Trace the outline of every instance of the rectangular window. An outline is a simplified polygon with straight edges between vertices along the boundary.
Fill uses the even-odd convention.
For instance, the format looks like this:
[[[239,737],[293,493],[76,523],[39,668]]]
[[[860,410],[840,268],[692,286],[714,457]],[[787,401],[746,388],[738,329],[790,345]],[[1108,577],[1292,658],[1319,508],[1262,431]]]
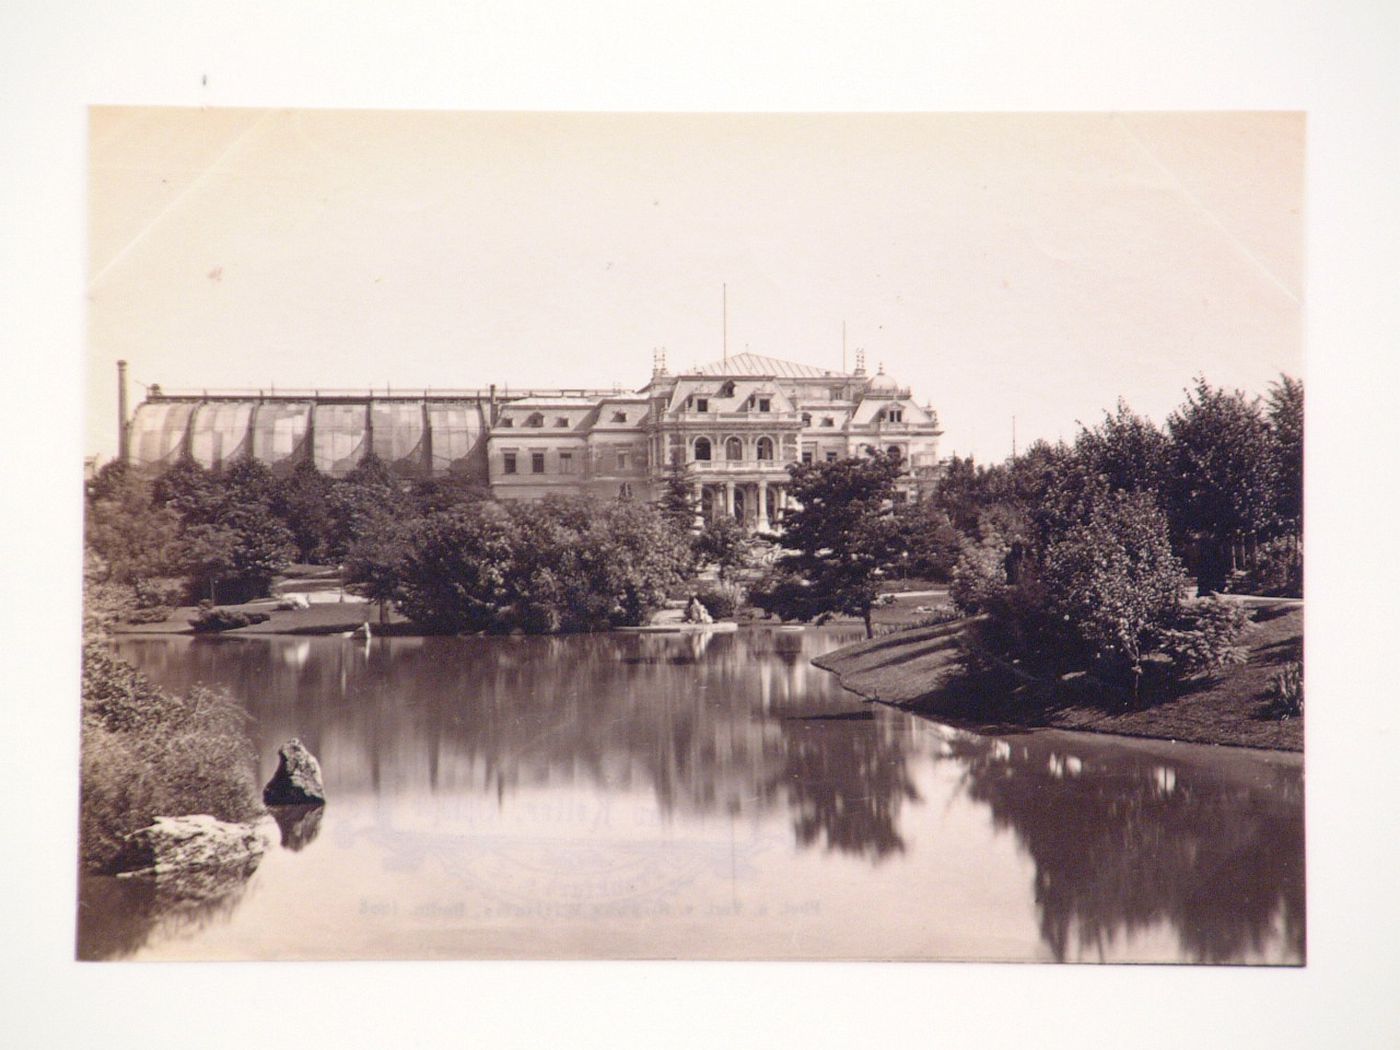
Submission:
[[[838,457],[838,453],[834,451],[828,451],[825,455],[826,462],[833,463],[837,461]]]
[[[543,474],[545,471],[545,453],[542,451],[533,451],[531,454],[531,468],[533,474]]]
[[[900,423],[902,420],[902,409],[896,408],[887,409],[886,416],[887,421],[893,423]]]
[[[628,469],[629,455],[628,451],[619,450],[616,455],[617,472],[624,472]]]
[[[834,427],[834,417],[827,416],[822,418],[821,423],[821,427]]]
[[[574,461],[572,452],[559,452],[559,466],[561,474],[574,474]]]
[[[812,450],[803,450],[801,457],[802,464],[811,464],[814,458],[814,454]]]
[[[517,454],[513,451],[508,451],[503,453],[503,473],[507,475],[514,475],[517,471]]]
[[[708,412],[708,400],[705,398],[697,398],[695,401],[695,410],[700,413],[704,413]]]
[[[770,399],[766,398],[760,398],[758,402],[758,410],[765,413],[770,411],[771,405]]]

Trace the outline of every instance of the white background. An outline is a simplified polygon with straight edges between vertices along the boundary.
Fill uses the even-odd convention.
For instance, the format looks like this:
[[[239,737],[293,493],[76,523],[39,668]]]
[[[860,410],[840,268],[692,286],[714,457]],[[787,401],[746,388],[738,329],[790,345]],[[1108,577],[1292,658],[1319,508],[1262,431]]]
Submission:
[[[5,499],[0,703],[5,764],[0,1044],[16,1046],[253,1046],[294,1040],[312,1045],[649,1046],[1394,1046],[1400,1039],[1396,740],[1394,465],[1400,173],[1397,4],[1384,2],[970,4],[835,4],[785,4],[352,4],[6,4],[0,12],[0,343],[7,382],[0,443]],[[1308,284],[1308,741],[1309,963],[1306,969],[908,965],[557,964],[79,965],[72,961],[82,425],[86,106],[104,103],[329,107],[648,110],[1004,110],[1301,109],[1309,111]]]

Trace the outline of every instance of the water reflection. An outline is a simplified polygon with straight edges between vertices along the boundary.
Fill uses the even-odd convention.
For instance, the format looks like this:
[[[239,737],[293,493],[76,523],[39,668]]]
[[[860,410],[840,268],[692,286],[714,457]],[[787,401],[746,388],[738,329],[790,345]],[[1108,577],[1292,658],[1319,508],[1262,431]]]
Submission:
[[[989,806],[994,823],[1011,830],[1036,863],[1034,890],[1042,938],[1058,959],[1110,957],[1115,940],[1166,922],[1175,930],[1184,956],[1192,961],[1222,963],[1261,957],[1281,938],[1284,958],[1302,962],[1305,953],[1302,776],[1298,763],[1256,758],[1234,774],[1196,749],[1181,749],[1169,759],[1160,744],[1122,744],[1110,753],[1059,734],[1024,735],[995,741],[969,734],[948,734],[943,760],[955,763],[968,796]]]
[[[803,913],[819,933],[807,955],[1233,961],[1303,960],[1302,767],[1296,760],[1217,749],[1132,744],[1052,733],[993,738],[958,731],[858,702],[808,660],[859,635],[844,629],[795,632],[759,629],[724,635],[463,639],[127,639],[121,653],[164,686],[181,690],[197,682],[226,686],[248,706],[265,777],[272,775],[279,743],[298,735],[321,760],[331,807],[277,816],[285,856],[317,864],[342,853],[356,862],[333,877],[350,880],[364,899],[387,878],[432,914],[445,910],[490,925],[497,908],[513,908],[518,922],[500,953],[549,954],[542,918],[568,916],[588,954],[670,954],[804,955],[791,949],[795,886],[810,895]],[[125,955],[176,934],[157,923],[124,927],[130,913],[159,913],[159,902],[132,901],[85,879],[81,926],[92,951]],[[619,935],[617,914],[590,915],[585,894],[597,891],[607,907],[636,907],[644,885],[650,934]],[[291,870],[273,863],[257,876],[274,896]],[[443,952],[465,957],[484,949],[465,935]],[[694,906],[714,918],[708,925],[679,919]],[[442,901],[438,875],[467,897]],[[988,896],[980,912],[957,893]]]

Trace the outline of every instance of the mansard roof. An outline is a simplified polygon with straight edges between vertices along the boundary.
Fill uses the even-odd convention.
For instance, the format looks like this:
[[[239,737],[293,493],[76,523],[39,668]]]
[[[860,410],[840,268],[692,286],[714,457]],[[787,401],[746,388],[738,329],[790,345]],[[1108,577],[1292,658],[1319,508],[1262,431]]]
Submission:
[[[824,379],[829,378],[845,379],[850,377],[847,373],[831,370],[825,370],[809,365],[747,352],[731,356],[726,360],[718,361],[686,370],[684,375],[723,376],[727,377],[768,376],[787,378]]]

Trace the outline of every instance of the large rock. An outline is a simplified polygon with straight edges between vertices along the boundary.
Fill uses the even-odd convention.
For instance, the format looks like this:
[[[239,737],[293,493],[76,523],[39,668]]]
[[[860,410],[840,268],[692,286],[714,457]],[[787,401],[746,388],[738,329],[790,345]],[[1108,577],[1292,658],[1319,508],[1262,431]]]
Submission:
[[[126,835],[123,851],[117,862],[120,878],[145,877],[189,887],[189,897],[205,896],[207,886],[222,886],[245,877],[256,868],[267,848],[266,832],[257,825],[223,822],[208,814],[157,818],[153,824]]]
[[[263,789],[263,800],[266,805],[323,805],[325,798],[319,763],[309,750],[297,739],[292,739],[279,748],[279,764],[276,772]]]

